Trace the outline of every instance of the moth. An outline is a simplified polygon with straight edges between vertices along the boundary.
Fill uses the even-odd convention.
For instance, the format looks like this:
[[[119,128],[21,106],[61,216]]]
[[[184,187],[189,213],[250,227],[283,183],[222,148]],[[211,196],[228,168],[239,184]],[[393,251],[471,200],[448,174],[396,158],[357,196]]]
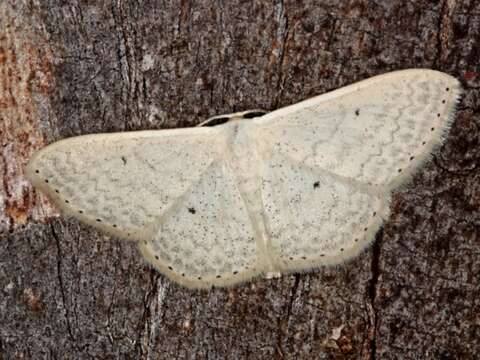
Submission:
[[[389,215],[389,204],[392,191],[409,180],[447,136],[461,91],[460,82],[447,74],[427,69],[410,69],[377,76],[272,112],[250,111],[218,116],[201,125],[216,125],[176,129],[88,135],[70,138],[53,143],[34,155],[27,167],[27,176],[35,187],[44,193],[65,213],[112,235],[136,242],[146,260],[173,281],[190,288],[233,285],[260,275],[305,271],[324,265],[341,263],[357,255],[370,244],[382,223]]]

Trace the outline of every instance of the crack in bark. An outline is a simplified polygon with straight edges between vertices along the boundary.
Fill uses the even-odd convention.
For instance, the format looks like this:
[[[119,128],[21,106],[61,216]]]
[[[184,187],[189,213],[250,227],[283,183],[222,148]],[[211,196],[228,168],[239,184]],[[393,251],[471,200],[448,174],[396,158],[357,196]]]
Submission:
[[[437,42],[436,47],[437,49],[436,64],[438,67],[438,61],[444,62],[445,56],[443,55],[446,44],[443,43],[447,41],[443,37],[446,31],[449,12],[448,5],[448,0],[443,0],[440,6],[441,8],[439,14],[437,25]]]
[[[61,272],[62,262],[62,253],[60,244],[60,240],[54,228],[53,224],[50,224],[50,229],[54,239],[56,243],[57,251],[57,276],[59,284],[63,304],[65,311],[65,317],[67,328],[68,333],[74,346],[76,346],[76,340],[73,334],[69,318],[70,317],[69,310],[67,304],[65,291]]]
[[[114,346],[114,342],[113,337],[111,330],[111,315],[114,302],[115,302],[117,289],[117,285],[116,281],[113,281],[113,286],[111,300],[107,309],[106,316],[107,314],[107,329],[111,345]],[[118,269],[119,269],[120,258],[119,255],[114,263],[114,270],[113,274],[117,274]],[[121,251],[121,243],[118,244],[120,245],[118,245]]]
[[[289,321],[292,311],[293,303],[295,299],[296,294],[298,290],[300,281],[300,275],[298,274],[294,274],[295,278],[294,284],[293,285],[291,289],[291,293],[288,306],[287,309],[287,315],[286,320],[287,318],[287,325]]]
[[[159,294],[158,281],[161,276],[152,270],[150,274],[150,289],[148,289],[144,298],[143,305],[143,313],[138,327],[139,329],[137,338],[136,343],[137,354],[138,353],[142,354],[142,358],[146,359],[150,359],[151,355],[150,351],[152,347],[151,344],[151,340],[155,335],[154,331],[152,331],[152,326],[151,324],[153,320],[152,311],[152,303],[154,298],[158,298]],[[143,328],[143,336],[140,329]],[[145,344],[145,346],[142,350],[142,344]],[[143,341],[140,339],[143,338]]]
[[[278,4],[278,11],[277,20],[279,23],[279,27],[277,30],[277,39],[279,39],[280,46],[279,49],[279,59],[277,89],[278,89],[276,99],[275,97],[274,107],[278,109],[279,99],[283,91],[285,80],[285,75],[283,69],[286,59],[285,55],[287,47],[289,35],[289,20],[286,14],[284,1],[280,0]]]
[[[291,289],[290,295],[286,310],[286,333],[288,338],[288,332],[290,319],[292,312],[293,304],[299,287],[300,281],[300,274],[294,274],[295,280],[293,285]],[[276,350],[279,356],[283,359],[282,342],[282,337],[281,320],[279,325],[278,323],[278,334]]]
[[[370,281],[368,285],[367,291],[370,305],[372,313],[370,315],[371,317],[370,322],[372,325],[370,326],[369,333],[370,346],[370,358],[374,360],[376,359],[376,353],[377,349],[376,347],[377,325],[377,317],[375,305],[375,302],[377,294],[377,288],[379,280],[380,274],[380,260],[381,254],[382,244],[381,240],[383,235],[383,227],[377,235],[377,239],[373,244],[372,249],[371,272],[372,276]]]

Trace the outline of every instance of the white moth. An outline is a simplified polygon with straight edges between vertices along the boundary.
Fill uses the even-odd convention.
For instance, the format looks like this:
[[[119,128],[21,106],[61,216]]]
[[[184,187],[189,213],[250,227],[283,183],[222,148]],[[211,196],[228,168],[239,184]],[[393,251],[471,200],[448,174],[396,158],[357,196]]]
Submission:
[[[392,191],[409,179],[415,170],[425,162],[447,134],[461,90],[459,82],[451,76],[436,71],[419,69],[399,71],[375,77],[269,113],[245,112],[211,118],[213,124],[228,119],[226,123],[211,127],[89,135],[62,140],[44,148],[31,159],[26,172],[30,181],[68,214],[118,237],[136,241],[143,255],[154,267],[174,281],[191,288],[232,285],[262,274],[304,271],[328,264],[338,264],[359,254],[373,239],[383,220],[389,216],[389,203]]]

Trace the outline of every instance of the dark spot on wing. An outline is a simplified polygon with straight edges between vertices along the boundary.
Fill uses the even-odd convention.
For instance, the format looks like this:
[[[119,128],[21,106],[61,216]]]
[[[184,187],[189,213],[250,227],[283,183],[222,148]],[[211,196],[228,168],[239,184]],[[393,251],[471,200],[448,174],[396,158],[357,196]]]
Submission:
[[[320,182],[318,181],[317,181],[313,183],[313,188],[315,189],[319,187],[320,186]]]
[[[355,115],[358,116],[359,116],[360,112],[360,110],[358,109],[355,110]]]
[[[189,208],[188,209],[189,213],[193,214],[197,213],[196,212],[195,208],[191,207]]]
[[[127,161],[125,157],[126,156],[122,156],[121,158],[124,165],[128,164],[127,163]]]

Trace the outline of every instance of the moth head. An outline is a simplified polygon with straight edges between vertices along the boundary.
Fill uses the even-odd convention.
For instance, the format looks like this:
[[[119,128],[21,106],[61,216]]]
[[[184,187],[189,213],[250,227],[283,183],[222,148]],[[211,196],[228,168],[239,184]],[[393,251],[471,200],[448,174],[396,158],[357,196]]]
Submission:
[[[209,126],[209,127],[214,126],[221,125],[234,120],[252,119],[253,118],[260,117],[266,114],[267,112],[263,110],[255,109],[256,110],[251,110],[240,112],[228,114],[220,115],[212,117],[197,125],[198,127]]]

